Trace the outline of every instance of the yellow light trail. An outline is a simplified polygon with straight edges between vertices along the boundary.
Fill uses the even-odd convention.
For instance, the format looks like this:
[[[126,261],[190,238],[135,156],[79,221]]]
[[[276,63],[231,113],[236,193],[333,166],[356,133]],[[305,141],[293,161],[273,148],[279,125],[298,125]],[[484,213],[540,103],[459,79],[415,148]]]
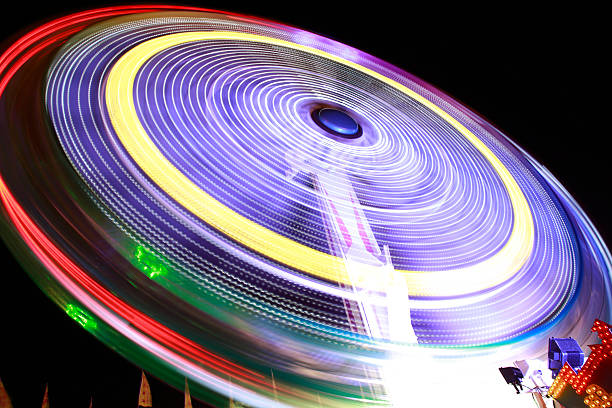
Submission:
[[[435,104],[403,85],[377,72],[353,62],[318,49],[280,39],[252,34],[223,31],[206,32],[185,32],[163,36],[146,41],[131,49],[118,60],[109,73],[106,89],[106,103],[111,121],[118,138],[139,167],[161,188],[179,204],[214,228],[255,251],[285,265],[329,281],[336,281],[346,284],[367,283],[369,289],[384,291],[389,281],[381,277],[372,279],[365,267],[360,279],[349,279],[343,259],[303,245],[257,224],[222,204],[200,188],[168,161],[148,136],[138,117],[134,102],[133,88],[136,75],[144,63],[158,53],[170,47],[196,41],[232,40],[262,43],[280,46],[316,55],[345,65],[391,86],[407,95],[432,111],[460,132],[489,162],[498,174],[507,190],[513,209],[513,228],[508,241],[495,255],[475,265],[457,269],[441,271],[399,271],[406,280],[410,296],[453,296],[479,291],[504,282],[515,274],[527,260],[532,250],[534,241],[534,226],[529,206],[519,186],[508,170],[487,146],[464,126]]]

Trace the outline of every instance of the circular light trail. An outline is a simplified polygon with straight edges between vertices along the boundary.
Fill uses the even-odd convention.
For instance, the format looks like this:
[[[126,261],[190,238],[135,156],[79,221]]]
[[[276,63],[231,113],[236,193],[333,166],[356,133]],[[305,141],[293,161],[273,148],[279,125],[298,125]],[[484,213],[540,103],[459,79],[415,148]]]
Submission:
[[[38,261],[27,271],[67,314],[111,347],[171,383],[180,384],[188,376],[194,393],[216,406],[227,406],[228,398],[259,407],[410,406],[444,387],[458,405],[474,403],[468,384],[477,382],[492,395],[497,394],[497,367],[519,359],[543,357],[548,336],[571,336],[584,343],[594,318],[610,321],[610,255],[593,227],[572,198],[547,171],[490,124],[444,94],[398,68],[348,46],[305,31],[261,19],[201,9],[166,6],[139,6],[98,9],[54,20],[23,36],[0,56],[1,137],[4,148],[0,154],[0,197],[10,227],[4,238],[18,256]],[[465,379],[450,375],[460,364]]]
[[[120,58],[108,74],[105,97],[109,116],[115,132],[130,156],[148,176],[168,194],[195,215],[245,245],[284,264],[329,280],[349,284],[350,279],[342,262],[339,258],[303,245],[265,228],[234,212],[211,197],[208,193],[170,163],[164,155],[150,140],[139,119],[131,90],[138,71],[146,61],[162,50],[172,46],[193,41],[214,40],[231,40],[261,42],[313,53],[356,69],[406,93],[447,121],[477,149],[498,174],[506,190],[498,193],[507,193],[511,202],[513,219],[512,232],[502,248],[482,262],[475,265],[460,264],[449,270],[426,273],[419,271],[405,271],[410,293],[416,295],[425,293],[440,296],[455,295],[485,289],[500,283],[514,275],[527,259],[533,244],[532,217],[527,203],[519,186],[506,168],[487,146],[462,125],[432,103],[408,88],[369,69],[323,51],[314,49],[282,40],[248,34],[224,32],[187,32],[159,37],[136,46]],[[377,273],[366,270],[355,279],[359,281],[367,281],[369,286],[386,283],[371,274]],[[270,174],[276,169],[278,175],[282,162],[269,165]],[[292,153],[292,146],[288,146],[284,154]],[[351,152],[357,159],[360,152]],[[431,200],[422,196],[417,199]],[[266,179],[268,174],[258,176]],[[341,167],[344,163],[333,163]]]

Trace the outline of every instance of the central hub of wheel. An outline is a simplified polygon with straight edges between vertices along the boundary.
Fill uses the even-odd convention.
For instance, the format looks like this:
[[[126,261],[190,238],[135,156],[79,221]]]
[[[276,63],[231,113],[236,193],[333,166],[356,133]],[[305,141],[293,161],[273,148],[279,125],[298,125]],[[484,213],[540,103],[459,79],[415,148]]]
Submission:
[[[322,108],[314,111],[313,110],[312,117],[316,124],[327,132],[340,137],[348,139],[354,139],[360,137],[362,133],[362,130],[358,123],[348,114],[341,110],[333,108]]]

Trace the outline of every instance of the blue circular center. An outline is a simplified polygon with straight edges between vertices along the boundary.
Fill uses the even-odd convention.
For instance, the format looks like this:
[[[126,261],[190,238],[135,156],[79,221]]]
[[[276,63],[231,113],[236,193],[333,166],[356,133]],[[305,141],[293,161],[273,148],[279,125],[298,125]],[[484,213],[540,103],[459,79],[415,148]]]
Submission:
[[[319,110],[317,114],[320,125],[327,130],[346,137],[355,137],[359,132],[360,128],[356,121],[346,113],[336,109],[330,108],[324,108]]]

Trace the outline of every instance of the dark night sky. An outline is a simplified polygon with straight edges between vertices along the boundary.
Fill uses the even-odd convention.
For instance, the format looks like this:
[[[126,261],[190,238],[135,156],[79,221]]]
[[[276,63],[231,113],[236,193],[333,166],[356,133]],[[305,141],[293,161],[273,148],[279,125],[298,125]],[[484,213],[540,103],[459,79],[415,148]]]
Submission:
[[[401,9],[385,7],[383,2],[375,2],[377,9],[356,6],[357,2],[341,7],[337,2],[310,2],[288,1],[275,6],[258,1],[240,2],[222,1],[179,3],[245,13],[283,22],[336,39],[384,59],[416,75],[459,100],[488,119],[547,167],[575,197],[608,243],[612,242],[612,221],[608,201],[612,168],[610,155],[605,146],[611,132],[604,130],[604,117],[595,106],[595,97],[609,86],[609,80],[598,72],[602,62],[599,55],[609,51],[596,34],[595,10],[541,10],[498,7],[477,12],[476,8],[456,7],[447,11],[441,4]],[[94,407],[135,407],[137,399],[140,370],[109,349],[82,329],[44,296],[0,243],[3,265],[0,285],[0,375],[17,408],[40,405],[45,382],[50,382],[51,406],[66,408],[87,407],[90,395],[94,395]],[[73,11],[118,3],[86,2],[49,2],[36,6],[32,2],[23,1],[15,3],[10,16],[4,15],[0,38],[6,38],[37,22]],[[182,394],[150,377],[155,407],[181,407]]]

